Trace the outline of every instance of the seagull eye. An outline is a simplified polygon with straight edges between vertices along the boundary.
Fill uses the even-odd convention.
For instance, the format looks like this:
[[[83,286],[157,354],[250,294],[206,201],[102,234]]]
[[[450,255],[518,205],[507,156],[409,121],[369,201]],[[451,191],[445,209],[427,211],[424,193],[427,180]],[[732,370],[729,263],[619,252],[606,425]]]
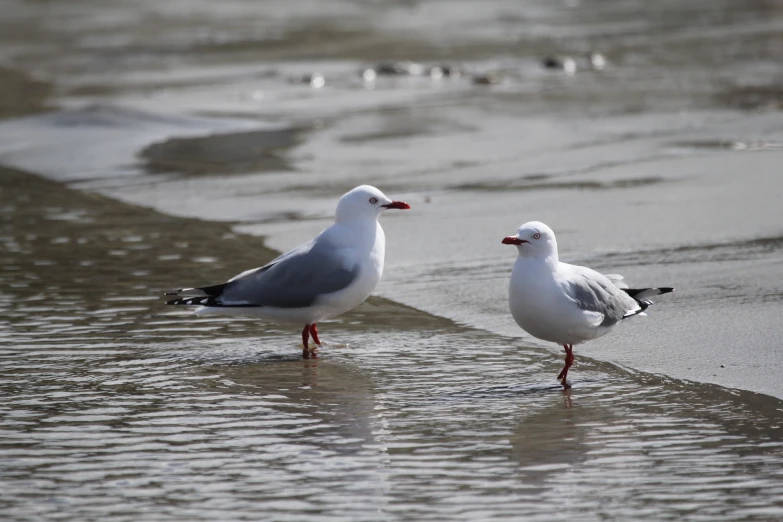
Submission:
[[[377,198],[373,197],[369,199],[369,202],[372,204],[376,204],[378,202]]]
[[[535,234],[534,232],[533,238],[536,240],[540,239],[541,235],[540,233],[536,232]]]

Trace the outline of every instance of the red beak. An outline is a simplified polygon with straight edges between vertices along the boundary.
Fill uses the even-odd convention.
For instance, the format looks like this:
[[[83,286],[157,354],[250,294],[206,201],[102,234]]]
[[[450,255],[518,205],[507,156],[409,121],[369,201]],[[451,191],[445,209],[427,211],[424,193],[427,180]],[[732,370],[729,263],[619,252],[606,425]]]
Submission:
[[[391,203],[384,205],[381,206],[388,209],[398,209],[402,210],[411,209],[410,205],[404,202],[400,201],[392,201]]]
[[[519,239],[515,236],[507,236],[502,240],[502,244],[511,245],[520,245],[524,243],[528,243],[528,241]]]

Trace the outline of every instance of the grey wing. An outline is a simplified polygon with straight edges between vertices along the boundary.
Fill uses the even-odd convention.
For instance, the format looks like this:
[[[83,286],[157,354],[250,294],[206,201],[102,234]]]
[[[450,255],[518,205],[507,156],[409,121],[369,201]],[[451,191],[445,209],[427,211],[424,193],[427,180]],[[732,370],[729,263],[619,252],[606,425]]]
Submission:
[[[348,263],[340,251],[334,248],[321,237],[282,255],[263,267],[242,273],[229,281],[221,296],[222,305],[235,306],[265,306],[285,308],[297,308],[311,306],[319,296],[341,290],[348,286],[355,280],[359,273],[359,266]]]
[[[250,274],[264,271],[276,264],[288,258],[297,256],[308,251],[313,248],[317,238],[308,242],[280,255],[265,265],[261,267],[254,268],[241,273],[228,280],[227,284],[239,280]]]
[[[574,266],[574,272],[565,285],[566,293],[583,311],[601,313],[603,318],[599,326],[612,326],[624,318],[637,313],[641,311],[641,307],[635,300],[622,290],[612,281],[605,276],[595,271],[585,267]]]

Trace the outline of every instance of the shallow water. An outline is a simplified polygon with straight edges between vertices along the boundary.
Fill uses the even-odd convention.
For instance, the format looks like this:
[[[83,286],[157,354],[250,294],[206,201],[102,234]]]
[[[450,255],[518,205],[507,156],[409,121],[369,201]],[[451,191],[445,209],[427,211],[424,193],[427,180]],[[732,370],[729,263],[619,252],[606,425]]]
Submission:
[[[45,2],[0,0],[0,164],[27,172],[0,169],[3,262],[0,266],[0,474],[0,513],[13,520],[72,519],[474,520],[479,519],[775,520],[783,518],[783,387],[779,338],[783,283],[783,185],[778,181],[783,139],[780,51],[783,3],[769,0],[704,2],[578,1],[558,2],[284,2],[224,1]],[[162,306],[160,292],[177,286],[216,283],[302,242],[329,224],[337,195],[367,181],[414,205],[412,211],[382,217],[388,242],[386,271],[376,296],[357,310],[321,326],[325,346],[318,360],[301,361],[298,331],[245,319],[199,318]],[[577,347],[572,390],[564,394],[555,380],[563,354],[522,334],[507,314],[506,287],[514,253],[499,240],[530,219],[544,220],[557,231],[562,259],[624,274],[629,283],[676,286],[642,318],[595,342]],[[460,67],[461,75],[382,75],[370,81],[361,71],[394,60],[420,60],[424,67]],[[543,67],[543,58],[573,57],[576,70]],[[590,65],[590,52],[604,56],[604,67]]]
[[[778,1],[666,2],[461,2],[458,9],[444,2],[357,2],[274,3],[261,10],[249,1],[165,3],[140,1],[95,5],[90,2],[44,3],[7,0],[0,26],[0,57],[29,81],[9,83],[16,92],[29,90],[33,110],[41,109],[41,86],[54,85],[48,104],[62,110],[0,123],[0,162],[172,215],[243,224],[240,230],[265,237],[278,251],[294,247],[328,224],[336,197],[358,183],[372,183],[414,205],[413,212],[384,218],[389,243],[386,280],[378,292],[400,302],[475,327],[524,338],[505,312],[506,279],[514,255],[498,243],[522,222],[543,219],[559,234],[561,258],[624,274],[632,285],[663,285],[678,288],[653,308],[649,320],[631,322],[622,332],[583,347],[578,353],[636,369],[783,397],[777,319],[781,312],[783,258],[775,240],[783,236],[783,185],[777,180],[783,141],[779,45],[783,9]],[[460,67],[460,76],[379,75],[369,82],[359,72],[396,59],[419,59],[424,66]],[[725,253],[702,261],[697,254],[669,263],[658,253],[713,252]],[[543,67],[544,58],[573,57],[576,70]],[[475,82],[488,73],[502,79],[494,86]],[[769,250],[745,249],[745,245],[772,240]],[[590,52],[605,58],[602,68],[589,64]],[[321,74],[325,84],[312,84],[313,73]]]
[[[85,196],[23,173],[2,171],[2,236],[7,255],[0,278],[4,291],[0,389],[5,398],[0,424],[0,477],[3,513],[11,519],[214,520],[253,518],[297,520],[468,520],[525,516],[532,520],[590,518],[676,520],[771,520],[783,516],[783,402],[766,396],[623,371],[608,365],[579,359],[573,389],[564,393],[555,380],[560,358],[516,340],[468,328],[375,298],[355,312],[321,326],[325,345],[318,360],[300,360],[297,331],[240,319],[201,319],[164,308],[156,296],[173,275],[198,281],[272,254],[253,238],[232,235],[227,226],[192,222],[124,206],[98,196]],[[218,259],[204,258],[215,243],[226,247]]]

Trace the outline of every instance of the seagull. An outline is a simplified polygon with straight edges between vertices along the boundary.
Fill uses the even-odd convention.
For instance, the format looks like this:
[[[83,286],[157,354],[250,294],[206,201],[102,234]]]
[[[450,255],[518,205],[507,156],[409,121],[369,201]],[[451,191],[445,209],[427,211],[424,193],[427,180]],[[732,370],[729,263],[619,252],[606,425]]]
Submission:
[[[512,271],[509,289],[509,306],[512,316],[520,327],[534,337],[563,345],[566,353],[565,366],[557,378],[565,389],[570,388],[567,379],[568,370],[574,362],[573,345],[603,336],[624,320],[637,315],[647,315],[643,312],[652,304],[651,297],[675,291],[671,287],[630,289],[617,274],[603,275],[589,268],[560,262],[555,235],[551,228],[542,222],[532,221],[522,225],[515,235],[505,237],[501,243],[517,246],[518,256]]]
[[[317,347],[310,350],[308,343],[310,336],[316,345],[322,345],[318,336],[317,323],[353,309],[365,301],[375,288],[382,276],[385,252],[385,235],[378,221],[380,214],[389,209],[410,209],[407,203],[390,199],[374,186],[362,185],[344,194],[338,202],[335,214],[335,223],[308,242],[280,256],[264,266],[245,271],[225,283],[198,288],[186,288],[164,293],[178,298],[167,301],[167,305],[188,305],[199,306],[195,313],[209,314],[247,315],[278,323],[305,324],[302,334],[303,349],[302,357],[316,356]]]

